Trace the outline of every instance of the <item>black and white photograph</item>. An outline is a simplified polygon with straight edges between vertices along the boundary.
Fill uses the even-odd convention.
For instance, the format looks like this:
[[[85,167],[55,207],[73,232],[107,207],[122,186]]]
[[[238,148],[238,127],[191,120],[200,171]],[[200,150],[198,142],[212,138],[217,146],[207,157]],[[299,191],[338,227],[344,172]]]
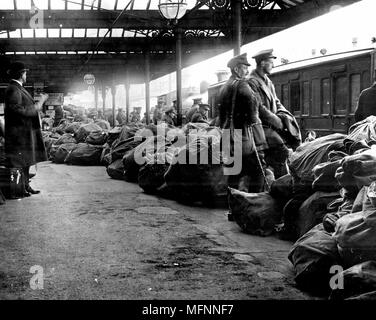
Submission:
[[[0,0],[0,300],[60,300],[122,301],[134,319],[198,318],[202,317],[239,319],[241,311],[250,315],[252,303],[290,301],[325,303],[376,300],[376,0]]]

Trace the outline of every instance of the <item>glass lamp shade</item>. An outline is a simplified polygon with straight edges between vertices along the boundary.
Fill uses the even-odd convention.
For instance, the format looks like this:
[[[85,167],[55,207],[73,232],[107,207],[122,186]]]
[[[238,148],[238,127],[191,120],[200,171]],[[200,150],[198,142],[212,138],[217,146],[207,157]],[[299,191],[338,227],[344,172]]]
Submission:
[[[167,19],[172,20],[177,20],[183,17],[186,12],[187,8],[187,3],[183,0],[160,0],[159,3],[159,10],[162,15]]]

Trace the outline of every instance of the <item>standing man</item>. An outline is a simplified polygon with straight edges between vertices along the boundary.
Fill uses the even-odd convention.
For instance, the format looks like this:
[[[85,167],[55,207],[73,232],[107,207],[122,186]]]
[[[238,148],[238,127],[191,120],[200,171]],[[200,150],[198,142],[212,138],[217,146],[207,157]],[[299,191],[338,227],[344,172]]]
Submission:
[[[126,115],[122,108],[120,107],[118,108],[118,112],[116,118],[116,119],[119,125],[122,125],[126,123]]]
[[[191,120],[190,122],[195,123],[205,123],[209,124],[208,117],[208,111],[210,110],[210,106],[207,104],[200,103],[197,111],[192,115]]]
[[[372,115],[376,116],[376,81],[372,86],[362,91],[359,97],[357,108],[355,112],[355,121],[358,122]]]
[[[191,122],[192,122],[192,118],[194,114],[198,111],[199,107],[199,106],[202,102],[202,98],[196,98],[198,99],[193,99],[193,103],[192,107],[188,110],[185,116],[186,118],[186,123]]]
[[[97,120],[105,120],[103,113],[103,111],[102,110],[98,110]]]
[[[170,107],[166,109],[164,114],[162,118],[162,122],[164,122],[172,126],[176,126],[175,119],[175,110],[173,106]]]
[[[5,151],[8,167],[13,168],[22,168],[25,180],[25,187],[24,196],[40,193],[40,191],[31,189],[30,182],[29,170],[31,166],[39,162],[46,161],[47,157],[41,131],[39,113],[42,108],[43,104],[48,98],[48,94],[42,94],[41,98],[36,104],[33,98],[23,86],[26,81],[26,73],[28,70],[22,62],[13,62],[7,72],[10,77],[10,83],[5,92]]]
[[[249,64],[246,53],[233,57],[227,64],[231,71],[231,76],[222,88],[220,92],[219,101],[219,123],[221,128],[230,130],[231,150],[236,143],[241,143],[241,153],[242,169],[239,175],[235,175],[229,176],[228,185],[243,191],[256,193],[264,191],[264,176],[266,164],[265,165],[263,149],[267,146],[258,110],[261,104],[261,99],[252,89],[246,80]],[[239,136],[231,129],[240,129],[242,134]]]
[[[162,103],[158,103],[155,107],[153,114],[153,123],[156,125],[160,123],[162,119],[163,115],[163,111],[162,108],[163,104]]]
[[[64,115],[62,107],[59,104],[57,107],[56,105],[54,109],[55,111],[55,115],[54,120],[53,127],[57,127],[60,123],[60,122],[64,117]]]
[[[276,95],[275,88],[272,82],[268,77],[271,73],[274,66],[274,59],[277,59],[273,54],[273,49],[260,51],[260,52],[253,56],[256,62],[256,69],[251,72],[249,80],[249,84],[254,91],[258,92],[262,100],[262,105],[259,110],[268,146],[268,148],[265,152],[265,158],[267,163],[273,168],[275,177],[276,179],[283,175],[287,174],[287,168],[286,161],[289,155],[289,151],[285,144],[285,140],[281,136],[283,128],[283,123],[279,116],[278,118],[277,112],[285,112],[292,116],[280,102]]]

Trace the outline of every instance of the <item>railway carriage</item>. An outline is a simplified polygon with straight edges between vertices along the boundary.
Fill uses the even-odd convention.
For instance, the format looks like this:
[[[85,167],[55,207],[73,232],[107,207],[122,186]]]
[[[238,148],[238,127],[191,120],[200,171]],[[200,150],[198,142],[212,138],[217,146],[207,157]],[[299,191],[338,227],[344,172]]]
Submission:
[[[295,115],[303,134],[310,130],[314,130],[320,136],[336,132],[341,133],[347,133],[348,129],[354,122],[354,113],[356,109],[359,96],[361,91],[370,86],[375,78],[376,50],[372,49],[360,50],[318,57],[286,64],[275,67],[270,77],[275,86],[277,95],[285,107]],[[212,107],[211,116],[216,117],[218,108],[218,98],[219,92],[225,81],[209,86],[209,102]]]

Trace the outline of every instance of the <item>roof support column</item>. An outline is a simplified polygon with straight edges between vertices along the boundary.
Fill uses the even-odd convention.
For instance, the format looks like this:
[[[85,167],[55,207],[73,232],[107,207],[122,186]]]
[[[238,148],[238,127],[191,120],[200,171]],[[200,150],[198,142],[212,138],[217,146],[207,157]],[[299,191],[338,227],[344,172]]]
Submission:
[[[126,121],[128,124],[129,120],[129,116],[130,102],[130,85],[129,80],[127,75],[126,81],[124,87],[125,85],[126,102]]]
[[[147,50],[145,54],[145,91],[146,111],[146,124],[149,124],[150,120],[150,75],[150,53],[148,49]]]
[[[94,95],[95,109],[97,112],[98,110],[98,85],[95,85]]]
[[[181,126],[182,124],[182,32],[178,27],[175,31],[176,43],[176,96],[177,118],[177,126]]]
[[[115,127],[116,124],[115,109],[116,107],[115,105],[116,101],[115,103],[116,91],[116,87],[114,82],[113,81],[111,86],[112,102],[112,120]]]
[[[232,14],[233,34],[233,44],[234,56],[239,55],[240,53],[242,42],[242,18],[241,16],[242,4],[241,0],[232,0],[231,6],[232,10]]]
[[[107,120],[106,113],[106,87],[104,83],[102,83],[102,91],[101,89],[102,93],[102,102],[103,114],[106,120]]]

